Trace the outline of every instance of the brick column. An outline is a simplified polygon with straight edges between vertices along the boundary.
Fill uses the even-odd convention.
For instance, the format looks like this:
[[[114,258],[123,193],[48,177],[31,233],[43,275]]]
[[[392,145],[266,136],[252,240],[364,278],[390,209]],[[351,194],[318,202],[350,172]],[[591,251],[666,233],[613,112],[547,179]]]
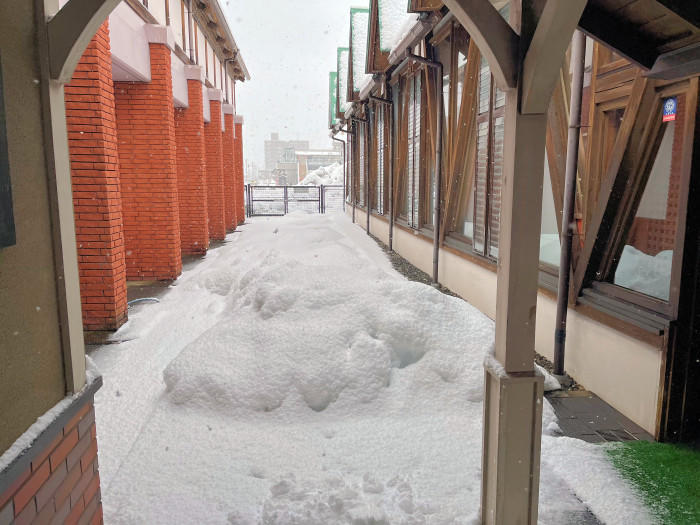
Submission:
[[[223,168],[222,111],[222,92],[217,89],[209,89],[208,93],[210,101],[210,122],[204,124],[205,132],[207,176],[207,191],[209,226],[209,237],[214,240],[223,240],[226,234],[225,217],[225,200]]]
[[[203,81],[202,68],[198,66],[186,66],[188,90],[188,108],[175,108],[175,125],[177,149],[177,171],[181,249],[183,254],[205,254],[209,246],[205,141],[203,107]]]
[[[124,225],[126,248],[127,280],[164,280],[175,279],[181,272],[181,259],[176,160],[176,147],[171,70],[171,51],[167,44],[150,42],[151,82],[115,82],[115,93]],[[150,26],[159,30],[164,28]]]
[[[109,27],[106,20],[87,47],[74,73],[71,83],[65,86],[66,119],[68,134],[81,296],[83,325],[85,330],[115,330],[124,323],[127,317],[126,270],[117,148],[117,141]]]
[[[236,217],[239,225],[245,222],[244,185],[244,171],[243,146],[242,127],[244,120],[242,116],[236,115],[234,118],[235,125],[234,154],[234,158],[236,182],[236,196],[237,210]]]
[[[227,231],[232,231],[236,229],[237,225],[236,179],[234,160],[234,106],[229,104],[223,104],[225,130],[223,136],[223,163],[224,179],[225,201],[225,213],[226,227]]]

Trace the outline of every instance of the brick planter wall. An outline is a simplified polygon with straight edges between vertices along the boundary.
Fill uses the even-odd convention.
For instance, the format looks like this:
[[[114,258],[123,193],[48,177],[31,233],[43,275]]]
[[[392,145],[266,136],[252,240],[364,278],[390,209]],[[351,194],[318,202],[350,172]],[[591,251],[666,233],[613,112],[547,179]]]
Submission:
[[[115,94],[125,239],[127,271],[127,280],[164,280],[175,279],[181,272],[181,256],[176,163],[176,146],[171,68],[171,51],[165,44],[150,43],[151,82],[115,82]]]
[[[188,93],[189,107],[175,109],[175,121],[177,148],[177,169],[181,248],[183,254],[205,254],[209,246],[206,165],[206,157],[204,130],[202,83],[196,80],[188,80]]]
[[[207,177],[207,198],[209,222],[209,237],[214,240],[224,240],[226,233],[225,221],[223,164],[222,147],[222,113],[221,102],[216,100],[210,100],[211,116],[210,122],[205,124],[206,161]]]
[[[98,466],[95,415],[93,404],[94,391],[102,384],[100,379],[98,383],[87,387],[87,393],[73,404],[52,424],[4,471],[0,472],[0,525],[49,524],[102,524],[102,509]]]
[[[236,117],[236,129],[234,143],[234,157],[236,184],[236,196],[237,210],[236,217],[239,225],[245,221],[244,185],[243,141],[242,132],[242,117]]]
[[[225,129],[223,136],[223,165],[224,181],[225,203],[225,223],[227,231],[232,231],[236,229],[237,225],[237,211],[238,213],[236,198],[236,180],[234,160],[234,119],[232,113],[224,113]]]
[[[93,38],[84,53],[75,71],[71,83],[65,86],[66,117],[68,133],[81,295],[84,330],[115,330],[127,319],[126,270],[117,148],[117,140],[109,29],[107,20]]]

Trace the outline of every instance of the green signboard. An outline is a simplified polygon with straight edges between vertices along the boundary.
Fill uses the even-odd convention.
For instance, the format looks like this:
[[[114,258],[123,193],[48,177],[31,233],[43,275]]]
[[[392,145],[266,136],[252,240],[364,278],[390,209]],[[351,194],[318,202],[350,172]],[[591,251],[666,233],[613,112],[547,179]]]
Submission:
[[[337,121],[336,115],[337,103],[337,72],[329,72],[329,128],[333,126]]]

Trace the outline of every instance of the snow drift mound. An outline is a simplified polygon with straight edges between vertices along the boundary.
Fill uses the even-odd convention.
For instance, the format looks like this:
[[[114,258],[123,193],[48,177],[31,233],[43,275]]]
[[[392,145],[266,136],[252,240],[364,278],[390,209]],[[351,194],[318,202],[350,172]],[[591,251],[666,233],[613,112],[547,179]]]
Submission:
[[[481,400],[482,378],[481,357],[487,349],[483,346],[493,339],[492,322],[465,303],[421,284],[378,276],[372,281],[349,279],[342,283],[324,277],[324,268],[289,263],[277,254],[278,262],[243,276],[240,283],[232,288],[239,315],[220,322],[183,350],[164,372],[167,390],[173,403],[201,406],[231,414],[245,411],[268,412],[287,405],[321,411],[336,403],[346,409],[375,400],[387,390],[385,402],[443,406],[455,392],[459,402]]]
[[[407,281],[378,268],[374,262],[348,249],[329,228],[316,230],[307,227],[304,232],[285,232],[274,246],[249,255],[261,262],[242,275],[222,268],[223,278],[217,279],[210,273],[202,275],[201,286],[223,296],[228,305],[220,314],[217,323],[184,349],[163,372],[168,394],[173,403],[198,406],[230,414],[274,411],[282,407],[292,411],[323,411],[332,406],[341,413],[380,399],[381,406],[438,409],[481,401],[483,378],[482,360],[493,340],[493,322],[468,304],[422,284]],[[313,253],[296,254],[292,246],[302,234],[314,248]],[[333,267],[324,266],[329,260],[338,261]]]
[[[306,177],[301,182],[300,180],[299,185],[311,185],[315,186],[326,185],[343,185],[343,166],[339,162],[328,166],[318,168],[308,173]]]

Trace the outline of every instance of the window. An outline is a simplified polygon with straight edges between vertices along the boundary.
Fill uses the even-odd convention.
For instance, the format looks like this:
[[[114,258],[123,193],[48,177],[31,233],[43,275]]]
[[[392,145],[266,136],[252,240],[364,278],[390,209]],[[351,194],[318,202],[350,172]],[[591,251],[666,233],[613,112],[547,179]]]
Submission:
[[[473,248],[477,253],[494,259],[498,257],[500,223],[501,185],[503,166],[504,140],[504,116],[505,94],[495,87],[486,58],[481,57],[479,72],[477,127],[474,192]]]
[[[680,164],[674,161],[673,149],[683,146],[675,121],[664,125],[662,140],[621,254],[616,268],[609,278],[615,284],[668,302],[670,296],[671,272],[677,229],[680,191]]]
[[[14,245],[16,241],[15,234],[9,165],[9,157],[7,140],[5,111],[4,106],[3,83],[1,64],[0,65],[0,248]]]
[[[442,231],[451,239],[458,241],[463,245],[472,243],[474,227],[474,194],[473,183],[475,167],[476,119],[476,108],[479,64],[478,50],[461,26],[456,25],[452,29],[449,38],[439,44],[438,55],[445,66],[445,78],[443,78],[443,94],[445,98],[445,120],[443,148],[443,195],[445,196]]]
[[[372,207],[380,214],[385,214],[385,206],[386,164],[387,155],[385,154],[386,146],[386,127],[387,123],[386,114],[387,110],[385,104],[377,104],[375,107],[376,131],[375,135],[376,139],[375,171],[374,178],[374,193]]]
[[[692,153],[692,146],[687,147],[686,132],[687,113],[696,109],[686,107],[686,87],[678,86],[665,88],[671,95],[656,94],[653,106],[637,115],[625,131],[629,133],[629,138],[611,188],[595,235],[588,241],[593,244],[589,263],[585,269],[583,287],[591,286],[595,291],[636,305],[669,318],[675,318],[677,313],[684,230],[679,227],[679,218],[685,216],[690,173],[689,157]],[[666,96],[674,96],[677,100],[676,121],[662,122],[662,108]],[[604,144],[595,144],[602,155],[608,154]],[[607,115],[598,114],[599,118],[609,125]]]
[[[543,181],[542,210],[540,245],[540,263],[555,269],[559,267],[560,257],[560,240],[555,206],[548,160],[545,154],[545,167]]]
[[[364,123],[360,123],[358,127],[358,179],[356,201],[359,206],[365,206],[366,187],[365,187],[367,175],[366,172],[367,165],[366,126]]]
[[[407,158],[405,203],[404,207],[408,224],[414,228],[420,228],[420,223],[421,177],[420,178],[421,158],[421,117],[422,105],[421,76],[420,72],[407,79],[408,100],[407,117],[408,134],[407,139]]]

